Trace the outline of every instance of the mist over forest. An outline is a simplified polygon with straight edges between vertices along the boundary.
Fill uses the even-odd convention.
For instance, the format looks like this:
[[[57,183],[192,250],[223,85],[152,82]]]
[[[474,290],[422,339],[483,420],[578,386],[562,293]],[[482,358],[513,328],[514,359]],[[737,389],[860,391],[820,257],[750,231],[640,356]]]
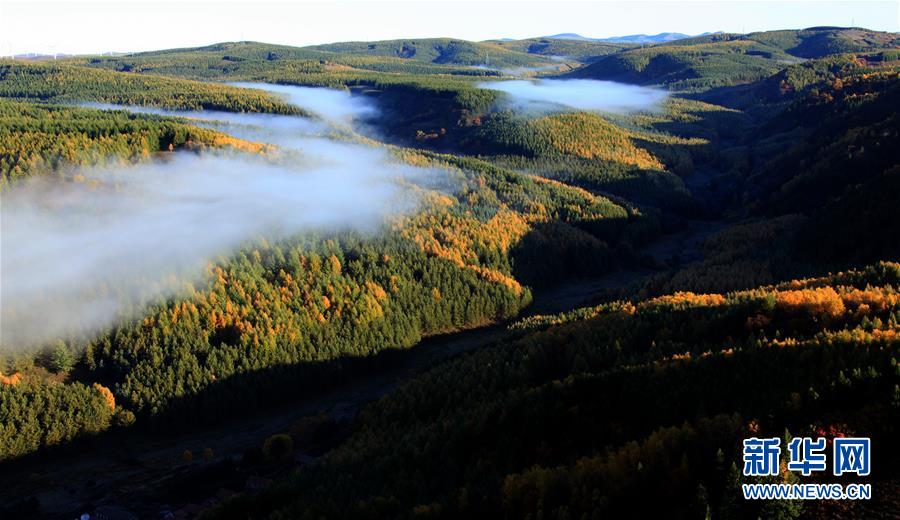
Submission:
[[[69,335],[91,337],[104,327],[139,314],[146,303],[174,296],[201,279],[207,263],[257,239],[278,240],[306,231],[329,232],[352,230],[375,234],[388,219],[415,210],[419,200],[410,183],[452,183],[446,172],[400,164],[381,148],[328,137],[332,124],[347,125],[355,118],[375,113],[375,107],[341,92],[318,88],[274,86],[266,89],[318,115],[321,121],[276,115],[197,111],[178,111],[89,103],[85,107],[182,117],[214,128],[225,129],[236,137],[275,146],[291,154],[267,159],[234,152],[195,154],[181,152],[136,166],[81,168],[66,173],[77,182],[35,177],[6,191],[1,215],[5,252],[2,258],[3,336],[0,345],[33,347]],[[260,89],[256,83],[238,85]]]
[[[661,110],[663,102],[667,99],[667,92],[660,89],[637,86],[614,82],[580,79],[542,79],[481,83],[479,87],[506,93],[508,97],[500,102],[505,106],[516,111],[534,114],[551,111],[560,108],[567,110],[579,110],[623,113]]]
[[[812,520],[897,517],[900,462],[897,451],[900,321],[900,164],[897,157],[900,62],[899,33],[830,25],[796,29],[591,39],[572,34],[477,41],[446,37],[340,42],[299,47],[251,40],[144,52],[0,58],[0,518],[241,519],[328,518],[631,518]],[[801,471],[806,441],[826,455],[825,469]],[[780,449],[763,462],[745,449],[760,439]],[[847,458],[836,448],[863,438],[871,449]],[[751,498],[772,490],[784,498]]]

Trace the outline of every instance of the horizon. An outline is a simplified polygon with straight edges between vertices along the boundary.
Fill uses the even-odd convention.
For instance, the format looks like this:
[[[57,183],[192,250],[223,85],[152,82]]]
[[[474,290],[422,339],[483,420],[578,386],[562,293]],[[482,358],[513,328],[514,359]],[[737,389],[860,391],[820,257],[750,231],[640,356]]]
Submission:
[[[143,0],[85,2],[80,0],[37,0],[29,2],[0,0],[0,14],[7,37],[0,39],[0,56],[129,54],[164,49],[201,47],[220,43],[249,41],[297,47],[352,41],[409,40],[431,38],[447,38],[479,42],[492,40],[533,38],[573,34],[592,39],[668,33],[695,35],[719,32],[744,34],[770,30],[784,30],[826,26],[862,28],[893,33],[900,30],[900,7],[897,2],[883,1],[854,2],[806,0],[775,2],[766,0],[714,3],[703,0],[688,2],[661,1],[529,2],[517,6],[518,22],[515,26],[500,27],[511,2],[500,0],[477,4],[469,0],[452,3],[440,0],[422,2],[369,0],[322,2],[309,0],[253,2],[239,0],[229,2],[218,12],[209,12],[209,0],[196,0],[180,4],[170,0],[147,2]],[[422,13],[443,7],[443,17],[429,19]],[[703,18],[684,15],[695,11],[689,3],[705,9]],[[317,19],[314,25],[304,24],[310,11]],[[163,33],[151,29],[162,26],[170,28]],[[574,10],[578,16],[558,17]],[[470,12],[477,9],[479,16],[473,17]],[[277,8],[280,16],[271,18]]]
[[[181,49],[197,49],[225,44],[259,44],[301,48],[335,44],[360,42],[373,43],[384,41],[407,41],[431,39],[444,39],[466,41],[477,43],[504,41],[511,41],[544,38],[578,41],[580,39],[600,42],[635,37],[654,37],[677,34],[689,38],[693,38],[716,34],[739,34],[743,35],[767,31],[755,31],[744,33],[737,33],[725,31],[710,31],[694,34],[687,34],[674,31],[661,31],[663,32],[625,34],[609,36],[586,36],[582,34],[569,32],[534,36],[519,38],[508,38],[502,37],[477,40],[467,40],[450,36],[401,37],[378,40],[341,40],[300,45],[288,44],[262,40],[231,40],[213,41],[189,47],[163,47],[133,51],[120,51],[112,50],[93,53],[55,53],[23,52],[12,55],[4,55],[0,54],[0,58],[25,59],[33,58],[68,57],[111,55],[126,55],[160,51],[167,51]],[[878,31],[867,27],[857,26],[810,26],[808,27],[769,29],[769,31],[788,30],[806,30],[827,28],[832,29],[857,29]],[[654,42],[643,45],[652,45],[665,42]]]

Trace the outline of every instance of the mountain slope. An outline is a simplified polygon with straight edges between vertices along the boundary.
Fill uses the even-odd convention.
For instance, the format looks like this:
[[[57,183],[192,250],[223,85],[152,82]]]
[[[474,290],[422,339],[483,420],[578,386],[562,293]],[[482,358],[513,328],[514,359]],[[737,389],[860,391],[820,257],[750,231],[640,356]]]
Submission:
[[[576,59],[583,62],[593,61],[604,55],[612,54],[631,47],[629,44],[596,41],[587,39],[563,39],[551,37],[518,40],[498,41],[490,42],[503,48],[531,54],[547,56],[552,58],[569,60]]]
[[[558,316],[533,318],[513,326],[519,337],[436,367],[367,409],[345,444],[262,495],[242,497],[220,508],[214,518],[308,518],[331,517],[457,518],[462,517],[525,518],[557,517],[674,518],[797,518],[803,504],[740,500],[740,483],[759,480],[739,477],[741,438],[757,436],[869,434],[877,446],[891,443],[899,415],[893,401],[898,380],[893,360],[898,342],[900,264],[883,264],[826,278],[803,280],[726,295],[679,293],[636,303],[617,302]],[[856,503],[874,518],[891,510],[891,479],[897,479],[896,452],[888,450],[885,468],[873,481],[877,498],[868,504]],[[808,506],[808,518],[829,518],[830,513]],[[780,477],[794,483],[796,478],[784,470]]]
[[[746,40],[730,40],[718,36],[714,41],[669,45],[665,44],[626,50],[600,58],[593,63],[569,73],[566,77],[607,80],[646,85],[662,85],[672,90],[700,90],[758,80],[775,73],[784,66],[783,62],[792,58],[781,50],[762,44]]]
[[[812,28],[803,30],[771,31],[744,35],[720,33],[682,39],[644,48],[627,50],[601,58],[594,63],[573,72],[569,76],[647,84],[664,85],[673,90],[705,90],[713,87],[732,86],[759,80],[805,58],[818,58],[847,52],[871,52],[883,49],[893,49],[900,46],[900,35],[861,29]]]
[[[779,48],[792,55],[804,58],[817,58],[832,54],[855,52],[865,52],[879,49],[900,47],[900,36],[896,33],[882,32],[859,28],[823,27],[814,27],[806,29],[793,31],[768,31],[748,34],[745,38]]]
[[[140,105],[170,109],[195,110],[216,110],[238,112],[260,112],[299,115],[310,115],[301,109],[271,94],[257,90],[171,78],[147,75],[124,74],[106,70],[53,63],[22,63],[0,59],[0,97],[22,100],[67,102],[72,103],[91,101],[97,102]]]
[[[896,151],[900,138],[900,73],[896,70],[861,69],[840,75],[813,88],[758,132],[759,140],[780,141],[791,144],[770,159],[761,161],[762,166],[745,180],[745,202],[751,212],[772,216],[793,213],[805,213],[813,217],[798,235],[798,255],[820,263],[829,261],[837,265],[900,257],[900,217],[895,196],[900,185],[900,163]],[[775,151],[772,147],[765,147],[756,154],[763,158]]]
[[[391,40],[371,42],[346,42],[312,46],[307,49],[325,51],[340,54],[349,54],[365,56],[395,57],[438,64],[473,65],[488,65],[494,67],[528,66],[543,63],[543,59],[520,52],[510,50],[488,42],[474,42],[445,38],[429,38],[414,40]]]

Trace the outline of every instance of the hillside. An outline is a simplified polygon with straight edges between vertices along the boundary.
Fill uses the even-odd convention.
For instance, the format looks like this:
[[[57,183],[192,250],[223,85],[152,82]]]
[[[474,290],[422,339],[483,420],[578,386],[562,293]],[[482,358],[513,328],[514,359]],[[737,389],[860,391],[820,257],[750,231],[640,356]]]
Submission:
[[[173,109],[198,110],[218,110],[238,112],[261,112],[304,115],[302,111],[274,96],[260,91],[206,83],[134,74],[119,74],[108,71],[50,63],[34,63],[22,64],[11,61],[0,61],[0,97],[22,100],[67,102],[72,103],[90,101],[108,103],[130,104]]]
[[[411,517],[425,515],[438,518],[483,516],[529,518],[564,515],[692,518],[710,515],[731,518],[797,518],[801,504],[772,501],[739,501],[740,440],[750,435],[851,435],[860,431],[885,444],[897,434],[895,351],[898,337],[900,265],[887,263],[824,278],[801,280],[729,294],[678,293],[644,301],[611,303],[565,315],[532,318],[512,326],[513,339],[434,368],[367,409],[343,445],[263,494],[243,497],[221,507],[213,518]],[[873,516],[887,514],[896,505],[888,490],[896,483],[896,451],[886,451],[887,468],[874,481],[876,497],[871,504],[854,503],[847,508]],[[806,518],[828,518],[837,506],[830,504]],[[668,497],[665,501],[635,499],[646,494]],[[797,480],[783,469],[781,478]],[[828,476],[802,480],[829,481]]]
[[[347,54],[367,56],[395,57],[440,64],[467,65],[482,65],[495,67],[533,66],[547,63],[539,57],[530,56],[526,53],[516,51],[488,42],[472,42],[447,38],[432,38],[417,40],[393,40],[370,42],[347,42],[313,46],[309,49],[331,52],[338,54]]]
[[[792,61],[792,57],[781,50],[758,42],[741,39],[729,39],[726,34],[701,39],[681,40],[670,45],[665,44],[628,50],[602,58],[584,67],[569,73],[567,77],[609,80],[646,85],[663,85],[673,90],[703,90],[715,87],[755,81],[775,73],[787,62]]]
[[[781,131],[781,141],[791,143],[762,164],[745,182],[745,201],[751,212],[768,216],[800,212],[815,216],[799,234],[807,257],[840,265],[846,262],[864,262],[879,258],[895,258],[900,256],[900,237],[896,226],[888,224],[897,220],[896,202],[890,194],[896,192],[900,176],[894,145],[899,139],[900,75],[897,70],[879,70],[862,70],[840,75],[820,85],[788,107],[785,112],[760,129],[758,136],[765,135],[765,145],[754,153],[770,155],[775,150],[770,143],[777,141]]]
[[[708,141],[701,139],[686,139],[658,133],[625,129],[596,114],[582,113],[556,114],[533,118],[519,118],[512,114],[503,113],[492,115],[464,144],[467,149],[491,158],[496,163],[520,169],[598,192],[608,193],[653,206],[669,208],[688,205],[690,196],[684,188],[679,175],[689,174],[693,169],[693,156],[702,157]]]
[[[516,40],[490,41],[501,48],[562,59],[574,59],[584,62],[594,61],[602,56],[614,53],[632,47],[628,44],[602,42],[586,39],[574,39],[549,37]]]
[[[677,40],[645,48],[627,50],[601,59],[588,66],[570,73],[571,77],[601,79],[653,85],[663,85],[673,90],[694,91],[746,83],[764,78],[791,64],[807,58],[822,58],[830,55],[853,52],[870,52],[883,49],[893,49],[900,46],[900,37],[895,33],[883,33],[858,29],[824,28],[812,28],[798,31],[769,31],[744,35],[720,33]]]
[[[187,124],[180,120],[149,115],[139,115],[122,112],[100,112],[93,109],[51,105],[36,105],[0,99],[0,189],[32,175],[64,171],[74,165],[97,165],[107,162],[147,160],[153,153],[185,148],[196,149],[206,146],[223,146],[256,153],[264,149],[262,145],[234,138],[224,133]]]
[[[856,52],[869,52],[874,50],[900,47],[900,37],[895,33],[880,32],[859,28],[823,27],[815,27],[797,31],[772,31],[748,34],[746,38],[779,48],[792,55],[803,58],[820,58],[827,55]]]
[[[109,56],[74,56],[52,61],[0,60],[0,184],[6,249],[18,229],[18,248],[37,251],[14,268],[40,266],[31,311],[3,315],[45,328],[66,312],[54,296],[55,286],[72,283],[78,305],[117,300],[133,286],[153,296],[127,302],[107,321],[75,320],[55,337],[4,343],[0,359],[0,518],[103,516],[108,505],[139,516],[192,518],[220,503],[213,518],[835,518],[888,518],[897,505],[897,389],[896,350],[900,316],[900,163],[897,159],[900,53],[896,34],[853,28],[814,28],[737,35],[716,33],[645,45],[551,37],[473,42],[441,37],[295,47],[246,41]],[[751,435],[784,436],[871,435],[879,448],[874,500],[850,504],[740,501],[740,440]],[[145,206],[153,210],[122,231],[123,245],[163,264],[222,232],[226,239],[198,262],[193,276],[179,270],[139,271],[121,287],[106,278],[145,259],[122,254],[102,231],[122,213]],[[49,232],[34,222],[95,199],[109,204],[76,212]],[[70,275],[97,257],[101,284]],[[70,234],[88,239],[56,254],[52,242],[69,243]],[[17,195],[27,218],[16,222]]]
[[[353,68],[363,71],[400,72],[473,76],[498,75],[492,71],[465,66],[443,65],[407,59],[377,56],[345,55],[299,48],[249,42],[221,44],[194,49],[177,49],[109,57],[75,58],[69,61],[77,64],[126,72],[132,72],[206,80],[220,79],[247,80],[258,80],[274,70],[289,70],[296,73],[321,73],[326,71]]]
[[[397,150],[398,157],[411,163],[451,169],[458,176],[459,190],[451,196],[434,191],[422,212],[387,227],[377,239],[350,233],[333,236],[302,235],[271,244],[263,240],[208,265],[205,279],[185,296],[164,301],[143,311],[141,320],[122,323],[96,337],[71,337],[53,348],[79,365],[73,380],[63,386],[42,377],[46,368],[66,376],[71,367],[40,359],[37,371],[28,355],[9,360],[23,383],[4,389],[4,398],[20,404],[4,410],[4,423],[11,427],[0,452],[0,458],[16,457],[115,425],[126,426],[137,417],[152,422],[188,424],[216,416],[221,404],[251,408],[264,401],[278,401],[277,394],[310,391],[318,380],[341,377],[340,363],[330,362],[345,356],[369,356],[389,348],[409,348],[426,336],[512,317],[531,301],[530,291],[517,280],[532,281],[538,272],[565,273],[568,277],[606,270],[614,263],[609,253],[639,213],[582,190],[501,169],[477,160]],[[115,392],[115,413],[96,423],[80,399],[50,410],[50,395],[81,392],[97,381]],[[128,117],[80,108],[74,114],[83,118],[102,114],[117,123]],[[523,240],[544,225],[552,225],[554,234],[535,241]],[[592,235],[572,225],[610,220]],[[539,254],[544,246],[572,253],[552,258]],[[247,384],[256,389],[239,400],[234,393]]]

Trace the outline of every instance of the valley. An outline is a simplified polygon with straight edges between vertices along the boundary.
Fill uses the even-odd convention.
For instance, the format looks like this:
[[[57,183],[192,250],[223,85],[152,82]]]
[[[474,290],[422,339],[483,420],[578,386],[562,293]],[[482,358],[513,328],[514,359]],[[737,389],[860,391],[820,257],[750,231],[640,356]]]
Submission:
[[[72,450],[36,460],[26,481],[0,478],[0,501],[17,504],[17,497],[30,496],[39,501],[45,513],[62,518],[80,514],[83,510],[118,511],[123,508],[138,517],[153,516],[164,511],[191,511],[206,507],[257,483],[282,476],[285,468],[240,462],[237,466],[231,461],[245,461],[266,438],[290,429],[295,424],[324,416],[331,427],[306,447],[310,452],[296,452],[295,459],[301,464],[309,463],[345,438],[354,419],[361,409],[392,391],[404,382],[447,360],[477,349],[488,347],[507,336],[511,321],[430,337],[405,350],[384,352],[379,358],[366,361],[356,376],[347,381],[324,387],[281,406],[249,413],[237,419],[225,417],[214,422],[212,429],[201,425],[173,433],[154,431],[128,436],[110,434],[81,442],[77,451]],[[611,295],[637,285],[648,276],[662,272],[659,268],[623,269],[600,277],[574,280],[537,292],[532,303],[519,319],[537,315],[566,313],[594,302],[609,300]],[[712,231],[721,227],[717,222],[689,222],[686,229],[658,238],[646,246],[643,251],[657,266],[676,267],[679,263],[691,261],[699,254],[698,246]],[[214,455],[199,467],[183,459],[186,450],[199,456],[207,449]],[[182,493],[178,498],[160,496],[158,489],[187,486],[198,491]]]
[[[855,28],[818,27],[803,30],[712,34],[651,44],[539,38],[474,42],[443,38],[340,43],[299,47],[245,41],[112,56],[77,56],[54,60],[0,60],[0,160],[3,254],[0,414],[0,517],[69,518],[85,513],[114,518],[338,518],[580,517],[771,518],[889,517],[897,507],[896,436],[900,235],[897,103],[900,92],[900,36]],[[790,434],[870,435],[885,467],[871,478],[877,497],[869,503],[737,502],[741,437]]]

